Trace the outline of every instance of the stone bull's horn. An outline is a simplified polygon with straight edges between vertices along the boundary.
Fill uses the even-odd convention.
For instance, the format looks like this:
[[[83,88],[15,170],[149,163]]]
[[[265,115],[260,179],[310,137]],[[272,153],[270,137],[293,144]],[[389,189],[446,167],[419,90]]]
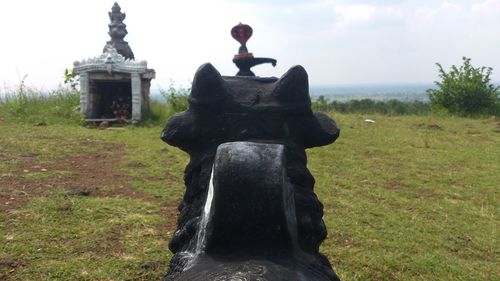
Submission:
[[[219,102],[223,100],[226,93],[224,82],[220,74],[209,62],[205,64],[201,65],[197,71],[192,84],[192,88],[190,98],[190,102],[194,104],[207,104]]]
[[[310,107],[311,103],[308,90],[308,75],[305,69],[301,66],[297,65],[288,70],[276,83],[273,93],[278,101],[284,104],[292,103],[297,104],[302,104],[305,106]]]

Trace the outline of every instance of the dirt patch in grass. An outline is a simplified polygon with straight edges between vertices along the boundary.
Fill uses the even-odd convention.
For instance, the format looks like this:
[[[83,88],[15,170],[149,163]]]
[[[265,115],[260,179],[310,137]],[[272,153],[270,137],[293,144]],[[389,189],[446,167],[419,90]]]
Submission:
[[[52,159],[50,164],[40,163],[34,154],[23,154],[18,159],[18,164],[14,170],[9,173],[0,175],[0,210],[8,211],[19,208],[29,197],[38,197],[56,189],[61,188],[76,196],[123,197],[127,198],[142,199],[149,196],[130,188],[131,179],[122,172],[119,164],[122,158],[124,145],[107,145],[98,152],[79,154],[63,158]]]
[[[441,130],[442,128],[441,126],[435,123],[419,123],[415,125],[417,128],[434,129]]]
[[[4,258],[0,259],[0,280],[6,280],[17,271],[21,269],[22,267],[26,266],[26,263],[22,261],[17,260],[8,258]]]
[[[418,187],[412,186],[401,181],[390,181],[380,186],[383,188],[390,191],[397,191],[414,194],[421,196],[430,197],[434,197],[439,195],[434,189],[430,188],[422,187]]]

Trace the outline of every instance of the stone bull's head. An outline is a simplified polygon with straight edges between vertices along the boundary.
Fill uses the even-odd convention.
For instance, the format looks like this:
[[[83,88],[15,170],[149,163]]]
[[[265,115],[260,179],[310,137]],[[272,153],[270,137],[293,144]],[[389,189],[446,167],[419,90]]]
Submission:
[[[339,136],[339,131],[334,121],[322,113],[312,113],[308,85],[308,75],[302,66],[295,66],[280,78],[232,77],[221,76],[211,64],[207,63],[201,66],[194,77],[188,110],[174,116],[167,124],[162,134],[162,139],[169,144],[180,148],[188,152],[200,146],[237,140],[256,140],[282,143],[287,142],[293,142],[297,145],[307,148],[326,145],[332,143]]]

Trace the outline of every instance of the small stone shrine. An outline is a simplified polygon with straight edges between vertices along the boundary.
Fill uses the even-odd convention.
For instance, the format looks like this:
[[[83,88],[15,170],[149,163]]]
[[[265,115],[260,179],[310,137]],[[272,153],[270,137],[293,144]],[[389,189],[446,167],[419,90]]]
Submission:
[[[271,59],[261,60],[248,53],[244,44],[251,34],[251,27],[239,25],[232,30],[241,30],[232,33],[242,46],[235,62],[240,70],[237,76],[223,76],[209,63],[202,65],[195,74],[189,99],[189,109],[173,116],[166,125],[161,135],[163,141],[188,153],[191,157],[184,174],[186,191],[178,208],[180,212],[176,230],[169,244],[169,248],[174,254],[164,281],[228,281],[232,280],[261,281],[339,281],[327,258],[319,252],[320,245],[327,236],[327,230],[323,220],[323,206],[313,190],[315,180],[308,169],[305,149],[332,144],[340,134],[334,120],[322,113],[312,113],[307,74],[302,66],[294,66],[280,78],[270,77],[255,77],[249,68],[259,62],[277,63]]]
[[[128,43],[122,39],[127,35],[126,26],[123,22],[127,14],[121,12],[120,6],[115,2],[109,15],[110,20],[108,33],[111,38],[105,45],[103,52],[100,56],[80,61],[74,62],[74,72],[80,76],[80,110],[82,118],[88,121],[138,121],[147,112],[149,105],[150,82],[155,76],[155,70],[147,68],[147,61],[136,61],[133,53]]]

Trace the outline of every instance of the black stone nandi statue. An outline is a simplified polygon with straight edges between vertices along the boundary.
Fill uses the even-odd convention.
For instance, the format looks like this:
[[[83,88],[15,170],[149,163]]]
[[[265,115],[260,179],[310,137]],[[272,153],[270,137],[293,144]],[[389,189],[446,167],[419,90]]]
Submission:
[[[328,235],[323,220],[323,206],[313,191],[314,179],[306,166],[306,148],[321,146],[334,142],[340,133],[334,121],[324,114],[311,112],[311,102],[308,92],[308,75],[302,66],[295,66],[279,79],[244,76],[224,77],[209,63],[199,68],[194,78],[187,111],[177,114],[166,124],[161,137],[164,141],[185,151],[191,156],[184,176],[186,191],[179,208],[180,214],[176,231],[168,247],[174,254],[164,281],[176,280],[181,281],[240,281],[328,281],[339,280],[326,257],[319,253],[319,246]]]
[[[194,78],[188,110],[174,116],[167,124],[161,136],[164,141],[187,152],[191,158],[185,172],[186,193],[179,207],[180,213],[177,230],[169,245],[174,254],[165,280],[267,280],[271,281],[282,280],[338,280],[325,256],[319,254],[319,246],[326,237],[326,229],[322,219],[323,207],[313,191],[314,179],[306,167],[305,149],[332,143],[340,133],[334,121],[322,113],[311,113],[308,80],[305,70],[300,66],[293,67],[282,78],[222,77],[211,64],[201,65]]]

